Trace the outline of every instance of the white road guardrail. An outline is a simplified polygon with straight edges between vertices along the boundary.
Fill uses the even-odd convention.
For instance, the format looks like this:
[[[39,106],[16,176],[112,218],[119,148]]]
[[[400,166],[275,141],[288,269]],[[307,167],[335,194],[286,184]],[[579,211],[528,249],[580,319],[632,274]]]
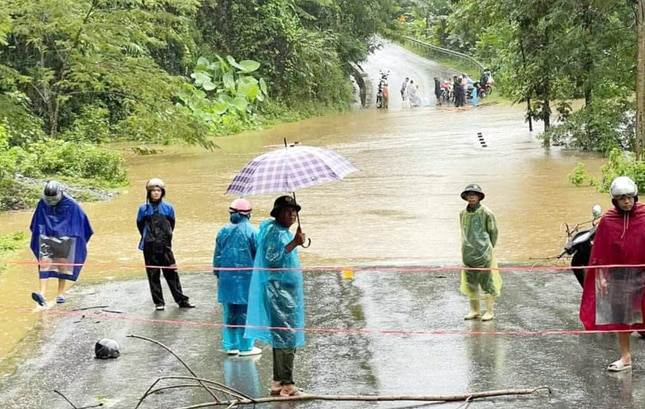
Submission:
[[[431,59],[436,58],[457,59],[467,66],[472,67],[473,71],[479,73],[483,71],[485,67],[478,61],[474,58],[465,54],[447,49],[423,42],[408,36],[403,36],[403,40],[415,47],[424,50],[426,53],[427,58]]]

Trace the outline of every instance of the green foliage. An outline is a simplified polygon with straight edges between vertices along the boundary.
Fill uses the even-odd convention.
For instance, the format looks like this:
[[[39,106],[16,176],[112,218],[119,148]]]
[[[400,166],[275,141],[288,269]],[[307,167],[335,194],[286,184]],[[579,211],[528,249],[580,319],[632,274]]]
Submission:
[[[45,134],[42,130],[43,122],[40,118],[31,114],[27,109],[28,101],[25,95],[20,92],[14,92],[12,93],[0,94],[0,122],[4,122],[5,129],[8,133],[10,146],[22,146],[45,138]]]
[[[578,163],[576,166],[568,176],[569,182],[576,186],[581,186],[588,178],[585,166],[583,163]]]
[[[243,60],[238,63],[232,56],[227,56],[225,60],[216,55],[216,61],[212,62],[203,57],[199,58],[191,77],[194,83],[185,85],[183,90],[177,95],[181,103],[176,106],[188,114],[195,116],[199,121],[208,125],[212,133],[218,133],[222,131],[238,131],[244,128],[244,124],[254,124],[258,104],[265,100],[268,96],[267,86],[263,78],[257,78],[252,75],[261,66],[258,62],[251,60]]]
[[[640,160],[636,160],[634,155],[629,152],[625,152],[620,149],[614,149],[609,153],[608,162],[601,167],[601,177],[597,178],[590,175],[586,172],[583,164],[578,164],[574,170],[569,175],[569,181],[576,186],[580,186],[586,182],[590,185],[596,187],[599,192],[608,192],[611,183],[617,176],[627,176],[633,179],[639,187],[645,186],[645,162]]]
[[[59,140],[49,140],[30,145],[25,150],[25,154],[20,157],[17,166],[19,170],[23,170],[26,177],[41,177],[51,175],[57,175],[90,179],[96,179],[113,183],[117,185],[124,184],[127,180],[123,159],[119,153],[88,144],[80,144],[72,142]]]
[[[0,236],[0,254],[2,254],[11,251],[16,250],[22,247],[26,244],[27,240],[27,235],[23,232],[16,232],[14,233]]]
[[[501,93],[526,107],[526,119],[541,122],[545,131],[544,140],[549,143],[564,144],[581,149],[608,152],[616,146],[629,150],[633,145],[632,121],[633,105],[628,101],[633,95],[635,87],[634,67],[637,50],[634,2],[618,0],[569,0],[547,1],[521,0],[463,0],[456,2],[422,0],[404,1],[404,13],[412,17],[405,25],[415,26],[421,18],[429,25],[424,33],[428,40],[455,50],[469,53],[492,68],[494,74],[496,93]],[[584,103],[580,113],[572,113],[572,101],[582,99]]]

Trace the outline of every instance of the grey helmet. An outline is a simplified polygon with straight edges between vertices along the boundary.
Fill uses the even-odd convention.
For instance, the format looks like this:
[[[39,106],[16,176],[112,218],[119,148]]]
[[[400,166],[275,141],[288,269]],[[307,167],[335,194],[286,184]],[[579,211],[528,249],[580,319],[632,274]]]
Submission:
[[[621,196],[636,197],[638,193],[638,189],[636,183],[630,178],[626,176],[621,176],[614,179],[610,186],[609,192],[612,199],[613,200],[620,198]]]
[[[480,201],[484,199],[485,195],[483,191],[480,186],[481,185],[475,184],[470,184],[465,187],[460,196],[463,200],[467,200],[466,198],[466,194],[470,192],[477,193],[480,197]]]
[[[95,359],[112,359],[120,357],[120,352],[118,343],[114,340],[106,338],[103,338],[96,342],[95,347]]]
[[[62,198],[64,188],[57,180],[52,180],[47,182],[44,188],[43,195],[43,199],[48,206],[54,206],[58,204]]]
[[[161,189],[161,198],[164,198],[166,193],[165,186],[165,184],[163,180],[159,178],[153,178],[146,182],[147,199],[150,200],[150,191],[154,188],[156,187]]]

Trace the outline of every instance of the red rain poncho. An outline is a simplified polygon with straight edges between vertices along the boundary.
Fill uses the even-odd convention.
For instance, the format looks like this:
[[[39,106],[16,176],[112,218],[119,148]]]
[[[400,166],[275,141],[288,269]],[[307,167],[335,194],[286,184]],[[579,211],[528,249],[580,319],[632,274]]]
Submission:
[[[614,330],[645,329],[643,322],[643,312],[645,308],[644,286],[645,276],[645,267],[619,267],[599,268],[589,267],[586,272],[579,316],[586,330]],[[589,262],[589,266],[616,265],[632,266],[637,265],[645,265],[645,206],[637,202],[631,212],[625,213],[614,208],[605,213],[598,225]]]

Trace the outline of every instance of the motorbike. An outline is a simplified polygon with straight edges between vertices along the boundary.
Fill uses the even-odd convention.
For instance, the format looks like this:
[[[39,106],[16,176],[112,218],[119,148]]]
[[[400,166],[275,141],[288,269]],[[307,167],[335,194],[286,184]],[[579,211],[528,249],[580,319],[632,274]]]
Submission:
[[[583,267],[588,265],[594,238],[597,226],[596,224],[601,215],[602,211],[600,205],[594,205],[592,209],[593,220],[578,224],[572,227],[566,224],[567,235],[568,239],[562,250],[556,258],[561,259],[565,254],[572,256],[570,265],[575,277],[582,287],[584,284],[585,269]],[[588,228],[580,230],[581,228],[588,224],[592,225]]]
[[[387,104],[388,94],[388,81],[389,71],[386,72],[380,71],[380,78],[377,90],[376,99],[376,108],[388,108]]]

